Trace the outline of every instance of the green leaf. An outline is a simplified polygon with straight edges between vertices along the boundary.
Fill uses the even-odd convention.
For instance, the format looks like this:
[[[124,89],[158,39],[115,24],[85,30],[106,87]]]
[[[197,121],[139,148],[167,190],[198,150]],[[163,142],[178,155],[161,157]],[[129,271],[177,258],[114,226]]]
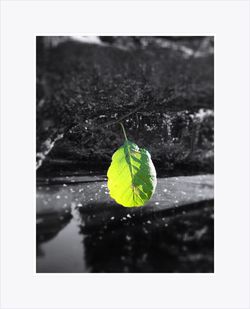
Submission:
[[[112,155],[112,161],[107,173],[108,179],[108,186],[111,198],[112,198],[119,204],[126,207],[133,207],[142,206],[150,200],[155,190],[157,181],[156,178],[156,171],[148,151],[144,149],[140,149],[136,144],[126,140],[122,147],[121,147]]]

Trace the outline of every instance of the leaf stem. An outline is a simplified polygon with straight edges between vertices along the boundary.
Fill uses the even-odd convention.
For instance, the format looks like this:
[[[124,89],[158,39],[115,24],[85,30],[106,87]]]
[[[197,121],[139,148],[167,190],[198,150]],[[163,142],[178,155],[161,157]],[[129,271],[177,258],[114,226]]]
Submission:
[[[124,126],[123,125],[120,121],[119,124],[121,125],[126,142],[127,140],[127,138]]]

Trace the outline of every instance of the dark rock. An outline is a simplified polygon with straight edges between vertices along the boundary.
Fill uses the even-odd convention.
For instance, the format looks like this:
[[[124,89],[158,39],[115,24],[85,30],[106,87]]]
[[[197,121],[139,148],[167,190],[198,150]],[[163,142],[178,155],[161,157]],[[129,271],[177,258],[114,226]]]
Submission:
[[[82,229],[84,239],[86,264],[92,272],[117,273],[127,272],[142,273],[186,272],[191,273],[198,272],[205,273],[214,271],[213,255],[214,251],[213,201],[200,203],[196,208],[181,211],[171,216],[169,213],[156,213],[149,218],[141,216],[140,220],[130,219],[122,221],[119,225],[102,225],[99,229],[95,229],[88,233],[85,225]]]

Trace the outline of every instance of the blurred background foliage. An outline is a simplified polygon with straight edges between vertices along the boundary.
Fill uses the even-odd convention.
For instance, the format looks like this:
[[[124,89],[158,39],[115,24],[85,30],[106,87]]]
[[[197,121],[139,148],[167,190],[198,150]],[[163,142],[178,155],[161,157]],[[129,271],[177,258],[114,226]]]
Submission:
[[[112,154],[123,142],[123,135],[117,122],[122,121],[126,129],[128,138],[133,141],[140,147],[144,147],[149,150],[159,175],[185,175],[213,173],[214,155],[214,60],[213,37],[37,37],[37,161],[38,175],[59,174],[77,174],[90,172],[105,172],[110,163]]]

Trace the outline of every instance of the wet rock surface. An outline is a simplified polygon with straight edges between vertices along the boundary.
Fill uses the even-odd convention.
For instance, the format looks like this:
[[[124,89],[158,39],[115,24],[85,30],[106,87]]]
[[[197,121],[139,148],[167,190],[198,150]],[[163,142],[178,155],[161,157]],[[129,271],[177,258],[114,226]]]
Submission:
[[[86,263],[89,265],[92,272],[137,272],[135,273],[156,272],[213,272],[213,201],[209,201],[192,205],[191,209],[181,209],[183,210],[162,213],[156,212],[146,216],[137,214],[133,216],[128,214],[117,224],[111,220],[99,228],[92,230],[88,223],[81,227],[81,231],[86,235],[84,241],[86,253]]]
[[[103,176],[89,176],[61,178],[54,178],[49,185],[41,181],[38,187],[37,204],[37,272],[213,272],[213,175],[201,175],[185,177],[159,178],[156,192],[151,201],[146,206],[137,208],[125,208],[117,204],[109,197],[106,182]]]

